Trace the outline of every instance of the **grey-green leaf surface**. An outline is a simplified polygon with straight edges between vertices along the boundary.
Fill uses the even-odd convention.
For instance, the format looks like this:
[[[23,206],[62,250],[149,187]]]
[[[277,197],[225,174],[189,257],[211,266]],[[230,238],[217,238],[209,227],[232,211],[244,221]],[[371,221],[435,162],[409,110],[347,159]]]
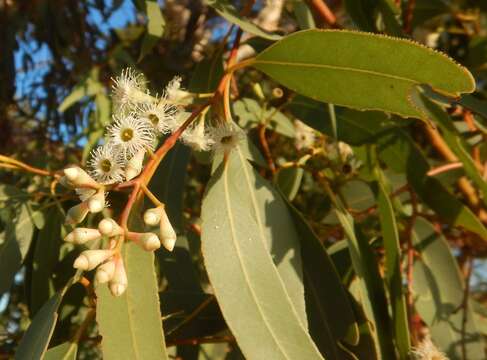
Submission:
[[[290,167],[286,168],[280,169],[276,175],[276,181],[279,187],[279,188],[288,200],[292,201],[297,194],[299,190],[303,176],[304,172],[303,168],[297,167]]]
[[[98,68],[93,68],[90,73],[89,76],[84,79],[78,84],[74,87],[70,94],[66,97],[58,107],[58,111],[63,112],[70,107],[76,103],[82,100],[84,97],[96,95],[98,92],[103,91],[104,87],[98,80]]]
[[[248,359],[322,359],[321,355],[308,334],[300,316],[297,312],[269,253],[269,249],[263,241],[259,224],[249,213],[248,207],[239,200],[240,185],[243,174],[235,172],[243,166],[239,149],[232,151],[226,164],[222,163],[214,173],[208,185],[207,192],[203,202],[202,250],[207,272],[224,316],[242,351]]]
[[[378,194],[377,199],[381,229],[385,252],[386,282],[388,288],[393,314],[394,335],[399,354],[401,359],[407,359],[411,346],[409,334],[407,311],[405,299],[403,292],[403,285],[400,266],[401,258],[400,240],[394,210],[387,191],[384,176],[377,168]]]
[[[229,0],[206,0],[207,4],[214,8],[217,12],[217,13],[228,21],[240,27],[245,31],[251,34],[270,40],[278,40],[282,37],[280,35],[269,32],[261,28],[257,25],[251,22],[251,20],[247,19],[239,14],[239,12]]]
[[[321,30],[307,30],[294,33],[284,38],[257,55],[251,64],[285,86],[303,95],[322,101],[363,110],[380,110],[398,114],[404,117],[421,118],[421,114],[407,99],[412,86],[419,84],[427,84],[440,92],[454,96],[474,91],[475,84],[471,74],[445,55],[405,39],[399,39],[373,34],[349,31]]]
[[[63,290],[57,293],[46,302],[38,312],[21,340],[15,356],[15,360],[36,360],[41,359],[43,355],[46,351],[55,326],[58,315],[57,312],[63,296]]]
[[[105,284],[96,287],[97,299],[97,320],[102,340],[102,350],[104,359],[124,360],[167,359],[161,317],[157,283],[154,267],[154,254],[143,250],[132,242],[124,244],[123,257],[128,279],[128,286],[126,292],[120,297],[113,297]]]
[[[298,235],[286,204],[279,193],[263,178],[256,171],[250,164],[248,160],[253,159],[252,154],[245,150],[247,146],[243,143],[237,147],[233,159],[229,164],[229,175],[232,200],[238,202],[249,210],[250,215],[258,225],[258,239],[263,243],[270,253],[288,294],[301,321],[306,328],[307,320],[305,307],[302,263]]]
[[[77,343],[66,342],[59,345],[49,349],[44,355],[43,360],[76,360],[76,358],[78,347]]]
[[[482,338],[476,326],[471,302],[469,302],[466,315],[465,336],[466,342],[462,341],[461,331],[464,311],[461,307],[464,294],[464,284],[456,260],[452,255],[446,240],[442,235],[436,232],[432,224],[422,218],[418,218],[414,224],[413,233],[413,243],[421,256],[416,259],[413,269],[413,289],[416,297],[415,306],[421,317],[430,328],[433,341],[453,360],[462,360],[462,343],[466,346],[468,360],[478,360],[485,359],[484,346]]]

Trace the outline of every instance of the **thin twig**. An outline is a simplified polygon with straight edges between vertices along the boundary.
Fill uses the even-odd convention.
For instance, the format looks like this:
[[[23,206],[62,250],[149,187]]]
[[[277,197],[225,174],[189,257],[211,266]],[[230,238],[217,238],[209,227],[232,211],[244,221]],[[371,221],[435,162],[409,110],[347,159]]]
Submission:
[[[336,17],[333,12],[332,12],[324,0],[308,0],[308,2],[315,11],[320,17],[324,21],[331,27],[334,28],[342,28],[337,24],[337,20]]]
[[[470,279],[472,274],[473,266],[473,262],[472,257],[468,256],[465,264],[466,268],[465,281],[465,286],[462,304],[462,310],[463,308],[462,316],[461,339],[462,359],[467,360],[466,341],[466,327],[468,319],[468,310],[470,290]]]

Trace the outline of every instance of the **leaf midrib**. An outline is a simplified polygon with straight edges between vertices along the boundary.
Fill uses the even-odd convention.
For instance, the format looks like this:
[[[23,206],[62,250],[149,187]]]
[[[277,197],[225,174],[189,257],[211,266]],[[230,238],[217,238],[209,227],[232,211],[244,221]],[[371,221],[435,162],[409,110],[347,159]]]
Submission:
[[[290,62],[270,60],[261,60],[257,58],[252,64],[253,65],[265,64],[285,66],[296,67],[301,67],[320,68],[336,70],[347,71],[366,74],[384,78],[388,78],[408,82],[414,84],[422,83],[420,81],[396,75],[381,73],[376,71],[354,68],[343,66],[330,65],[324,64],[309,63],[295,62]]]
[[[223,177],[224,185],[225,202],[227,209],[228,216],[230,228],[232,236],[232,242],[234,245],[241,269],[245,279],[248,288],[256,305],[258,311],[271,337],[285,358],[291,360],[288,356],[283,350],[272,329],[258,301],[258,299],[253,289],[249,284],[251,283],[245,267],[243,263],[242,256],[240,249],[237,243],[237,237],[234,223],[233,218],[233,214],[231,205],[229,197],[228,178],[228,172],[225,168]],[[238,147],[239,155],[240,153],[240,148]]]

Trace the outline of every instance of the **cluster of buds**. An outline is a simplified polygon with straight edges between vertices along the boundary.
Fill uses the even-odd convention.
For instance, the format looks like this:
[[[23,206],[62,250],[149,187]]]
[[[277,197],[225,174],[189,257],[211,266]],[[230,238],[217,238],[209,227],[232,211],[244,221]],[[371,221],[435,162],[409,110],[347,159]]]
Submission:
[[[147,225],[152,226],[159,225],[159,236],[152,232],[146,232],[142,233],[129,231],[125,231],[116,221],[110,218],[106,218],[100,221],[97,229],[87,228],[76,228],[65,237],[64,241],[78,245],[81,245],[91,241],[99,241],[104,237],[108,239],[109,246],[108,249],[93,249],[83,251],[74,261],[73,267],[80,270],[89,271],[96,269],[95,281],[99,284],[107,283],[111,293],[115,296],[119,296],[124,293],[128,284],[127,277],[121,254],[119,245],[125,240],[132,241],[146,251],[154,251],[163,246],[168,250],[172,251],[175,245],[177,236],[167,216],[164,206],[148,209],[144,214],[144,220]]]
[[[64,169],[64,176],[60,178],[60,181],[63,185],[76,191],[81,201],[79,204],[74,206],[68,210],[65,223],[73,225],[77,224],[83,221],[89,212],[94,213],[101,212],[104,208],[106,203],[105,198],[105,190],[103,185],[97,182],[87,173],[82,168],[75,166]]]

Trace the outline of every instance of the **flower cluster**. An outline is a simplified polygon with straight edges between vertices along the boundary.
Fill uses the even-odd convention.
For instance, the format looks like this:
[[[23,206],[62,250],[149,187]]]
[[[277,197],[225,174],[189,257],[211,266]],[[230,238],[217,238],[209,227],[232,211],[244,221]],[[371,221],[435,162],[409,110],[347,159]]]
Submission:
[[[65,169],[60,181],[65,186],[75,190],[80,200],[79,204],[69,209],[66,218],[67,224],[76,225],[82,222],[89,212],[96,213],[101,212],[106,206],[106,186],[133,179],[141,173],[146,153],[154,150],[158,136],[173,133],[180,128],[187,116],[183,109],[193,101],[193,95],[181,88],[181,80],[178,76],[170,82],[160,97],[153,97],[146,89],[146,85],[143,75],[127,68],[114,81],[112,98],[114,106],[113,122],[107,129],[105,144],[93,150],[88,162],[89,173],[77,166],[72,166]],[[132,241],[146,251],[154,251],[163,246],[171,252],[174,248],[177,236],[168,218],[164,205],[154,200],[159,205],[144,212],[144,223],[151,228],[158,226],[158,234],[151,232],[131,232],[111,218],[105,218],[100,221],[97,229],[77,227],[65,237],[65,241],[79,245],[91,242],[90,250],[83,251],[76,259],[73,266],[81,271],[90,271],[96,269],[96,282],[100,284],[107,283],[112,295],[118,296],[122,295],[128,286],[127,276],[120,249],[125,240]],[[229,152],[244,137],[243,132],[235,123],[216,120],[210,127],[205,121],[204,113],[185,128],[179,139],[197,151]],[[102,244],[109,244],[104,248],[100,248]]]

